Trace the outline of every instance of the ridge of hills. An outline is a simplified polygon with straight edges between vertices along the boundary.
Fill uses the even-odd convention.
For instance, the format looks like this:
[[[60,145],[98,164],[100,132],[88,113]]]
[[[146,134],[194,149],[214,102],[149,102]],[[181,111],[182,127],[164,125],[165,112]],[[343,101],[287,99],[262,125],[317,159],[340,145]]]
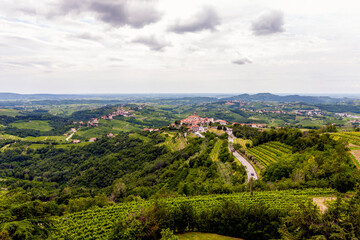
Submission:
[[[159,99],[166,100],[189,100],[193,99],[197,101],[202,100],[210,102],[222,100],[229,101],[235,100],[251,102],[252,101],[275,102],[298,102],[318,104],[341,103],[353,102],[356,98],[351,98],[345,97],[337,98],[326,96],[317,96],[287,95],[283,96],[270,93],[244,94],[230,96],[232,94],[23,94],[4,92],[0,92],[0,100],[43,100],[47,99],[52,100],[79,99],[122,99],[135,100],[150,99],[155,100]]]

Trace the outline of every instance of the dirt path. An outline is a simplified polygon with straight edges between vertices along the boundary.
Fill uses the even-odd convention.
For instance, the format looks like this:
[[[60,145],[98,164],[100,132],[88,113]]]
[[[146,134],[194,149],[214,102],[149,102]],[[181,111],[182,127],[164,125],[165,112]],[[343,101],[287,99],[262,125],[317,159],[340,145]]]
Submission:
[[[328,201],[329,202],[336,200],[336,197],[317,197],[319,198],[314,198],[312,199],[315,204],[319,207],[321,213],[324,213],[327,209],[328,205]]]
[[[350,153],[351,154],[356,158],[352,160],[354,160],[357,162],[354,162],[358,169],[360,169],[360,150],[351,150]]]
[[[66,139],[66,141],[69,141],[74,134],[75,134],[77,130],[75,129],[76,130],[72,131],[71,135],[69,135]]]

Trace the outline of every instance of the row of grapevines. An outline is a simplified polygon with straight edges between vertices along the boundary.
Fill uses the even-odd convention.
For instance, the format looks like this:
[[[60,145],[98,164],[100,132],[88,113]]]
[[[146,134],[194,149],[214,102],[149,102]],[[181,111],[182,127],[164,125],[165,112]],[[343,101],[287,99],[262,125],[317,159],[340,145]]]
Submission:
[[[267,166],[272,163],[278,161],[278,159],[285,155],[286,154],[290,154],[291,152],[291,147],[287,145],[283,144],[279,142],[269,142],[253,148],[248,149],[247,151],[266,167]]]
[[[55,226],[57,230],[53,238],[58,239],[108,239],[113,225],[118,219],[125,218],[130,214],[147,207],[154,203],[153,201],[138,201],[134,202],[121,203],[105,208],[98,208],[76,213],[70,214],[57,219]],[[186,197],[181,197],[166,199],[165,202],[170,208],[175,208],[183,204],[191,206],[198,212],[218,206],[227,200],[230,200],[248,205],[255,204],[262,204],[275,209],[287,209],[297,207],[297,203],[308,201],[310,196],[329,195],[336,193],[331,189],[307,189],[305,190],[268,191],[264,192],[256,192],[252,195],[245,193],[213,195]]]

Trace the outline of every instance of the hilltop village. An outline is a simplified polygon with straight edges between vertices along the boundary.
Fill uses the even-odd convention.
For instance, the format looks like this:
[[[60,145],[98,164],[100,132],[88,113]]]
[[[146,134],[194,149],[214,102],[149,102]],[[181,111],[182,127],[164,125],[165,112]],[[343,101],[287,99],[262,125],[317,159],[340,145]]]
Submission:
[[[208,127],[214,123],[217,123],[221,125],[226,125],[228,124],[227,121],[223,120],[214,120],[214,118],[206,118],[208,117],[203,118],[196,114],[196,111],[194,114],[187,117],[187,118],[180,120],[180,123],[177,125],[176,123],[172,123],[171,126],[174,127],[187,126],[185,127],[189,130],[187,131],[200,132],[205,132]]]
[[[191,115],[184,119],[181,119],[180,122],[176,122],[171,124],[170,127],[181,128],[179,127],[184,126],[189,130],[187,131],[198,132],[206,132],[207,128],[211,126],[215,127],[220,126],[238,125],[245,126],[245,125],[254,128],[259,128],[259,131],[263,131],[260,128],[266,128],[266,124],[244,123],[235,122],[231,123],[221,119],[214,120],[214,118],[210,118],[206,117],[203,118],[196,114],[196,112],[192,115]]]

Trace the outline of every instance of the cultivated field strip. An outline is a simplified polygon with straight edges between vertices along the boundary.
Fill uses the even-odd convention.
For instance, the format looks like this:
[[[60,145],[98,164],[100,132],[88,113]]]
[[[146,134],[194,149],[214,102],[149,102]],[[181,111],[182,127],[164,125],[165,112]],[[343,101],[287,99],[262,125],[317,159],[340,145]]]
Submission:
[[[57,219],[55,225],[57,232],[53,235],[54,239],[108,239],[110,233],[113,225],[118,219],[125,218],[130,214],[151,205],[154,201],[141,201],[137,202],[120,203],[106,208],[99,208],[71,214],[65,216]],[[268,191],[262,192],[255,192],[252,196],[248,193],[227,194],[219,195],[212,195],[188,197],[178,197],[165,200],[167,206],[175,208],[181,204],[185,204],[192,207],[197,211],[208,209],[212,207],[217,206],[227,200],[231,200],[237,202],[248,205],[255,204],[263,204],[275,209],[288,209],[297,207],[298,203],[307,201],[314,196],[326,196],[335,194],[335,191],[331,189],[307,189],[305,190]]]

